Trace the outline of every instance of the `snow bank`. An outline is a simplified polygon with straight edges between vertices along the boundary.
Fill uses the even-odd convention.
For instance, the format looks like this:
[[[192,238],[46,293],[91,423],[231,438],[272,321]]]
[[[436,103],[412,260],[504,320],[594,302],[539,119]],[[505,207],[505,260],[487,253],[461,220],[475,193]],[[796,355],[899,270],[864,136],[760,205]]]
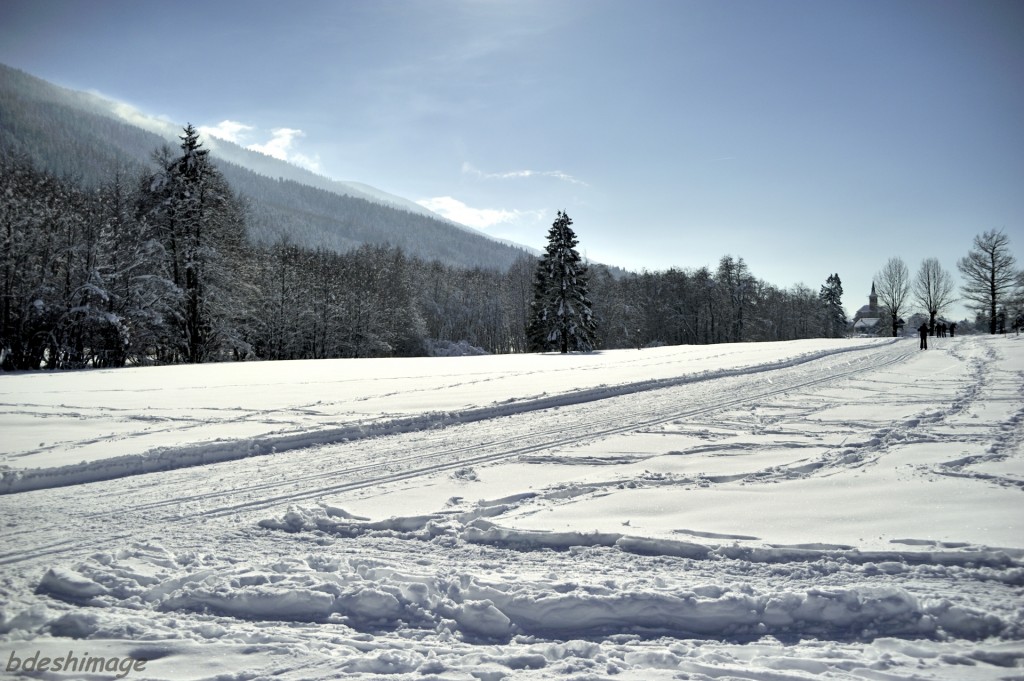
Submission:
[[[361,584],[361,596],[338,594],[332,612],[344,613],[348,622],[357,627],[413,617],[439,623],[451,620],[446,626],[466,637],[504,638],[513,634],[569,635],[583,631],[603,634],[656,631],[686,636],[747,637],[769,634],[843,638],[951,635],[975,641],[1015,630],[1016,623],[944,600],[921,602],[901,587],[869,585],[799,591],[764,591],[745,584],[666,588],[638,588],[632,584],[577,585],[569,592],[553,592],[549,583],[494,583],[466,573],[446,578],[359,567],[356,578],[339,562],[330,567],[331,583]],[[261,527],[291,532],[314,531],[344,537],[396,535],[430,541],[443,535],[463,542],[522,550],[568,550],[583,547],[601,547],[648,556],[703,560],[777,563],[802,562],[861,564],[866,576],[908,565],[926,564],[935,572],[955,566],[989,566],[1008,569],[1003,578],[1024,585],[1024,568],[1005,552],[980,550],[871,553],[839,548],[738,547],[636,537],[611,533],[567,533],[512,530],[478,517],[486,503],[473,512],[371,521],[355,520],[337,508],[334,517],[324,508],[292,508],[283,518],[260,521]],[[191,593],[172,605],[208,604],[208,598]],[[329,610],[321,607],[310,611],[322,616]],[[326,590],[320,585],[305,587],[321,593]],[[259,617],[261,611],[253,609],[249,616]]]
[[[551,531],[503,527],[487,519],[509,510],[520,503],[537,499],[540,493],[527,493],[497,500],[479,501],[470,510],[408,516],[396,516],[378,520],[363,518],[326,504],[314,507],[292,505],[281,517],[258,520],[261,528],[290,532],[317,531],[340,537],[383,536],[426,540],[445,535],[467,543],[488,545],[527,551],[543,549],[566,550],[576,547],[609,547],[637,555],[674,557],[701,560],[728,560],[772,564],[808,563],[824,560],[862,566],[867,573],[899,572],[912,565],[927,565],[939,569],[950,567],[991,568],[1000,571],[998,579],[1008,584],[1024,586],[1024,554],[1023,550],[965,545],[956,547],[919,540],[902,540],[909,548],[888,550],[862,550],[842,545],[800,545],[794,546],[733,542],[704,544],[688,541],[607,532]],[[582,494],[579,489],[548,492],[547,498]]]
[[[800,590],[786,589],[784,579],[775,590],[740,582],[733,584],[687,584],[684,575],[677,580],[646,583],[631,579],[569,582],[554,590],[549,580],[535,581],[523,578],[508,581],[467,573],[416,573],[368,563],[359,557],[341,558],[320,554],[273,563],[209,568],[190,559],[158,558],[159,571],[139,567],[158,556],[149,548],[113,555],[99,554],[71,568],[51,567],[40,580],[37,591],[60,601],[99,608],[140,603],[164,612],[196,612],[253,621],[337,622],[365,632],[409,626],[448,631],[466,641],[507,640],[516,635],[577,636],[582,633],[607,635],[638,633],[721,639],[749,639],[767,635],[859,640],[881,637],[928,637],[952,635],[965,640],[981,640],[1013,631],[1013,624],[991,614],[943,600],[921,601],[899,586],[870,584]],[[102,622],[84,611],[69,619],[24,618],[24,624],[38,630],[89,635],[102,629]],[[596,545],[587,537],[558,537],[546,542],[530,535],[531,546],[553,546],[579,539],[587,546]],[[598,544],[615,551],[615,543],[604,537]]]

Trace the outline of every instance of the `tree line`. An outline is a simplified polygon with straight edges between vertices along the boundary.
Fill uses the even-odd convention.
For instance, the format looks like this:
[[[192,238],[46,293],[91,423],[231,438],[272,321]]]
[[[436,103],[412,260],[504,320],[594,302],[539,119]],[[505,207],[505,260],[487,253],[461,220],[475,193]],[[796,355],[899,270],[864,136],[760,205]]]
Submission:
[[[963,300],[975,312],[974,326],[979,329],[987,329],[990,334],[1003,333],[1008,328],[1020,328],[1024,321],[1024,269],[1018,269],[1016,259],[1011,250],[1009,237],[1002,230],[988,230],[976,236],[967,255],[958,260],[957,267],[963,279],[959,299],[951,273],[935,258],[925,258],[914,275],[900,257],[891,257],[875,276],[878,297],[884,310],[888,330],[896,337],[903,322],[901,316],[911,303],[927,313],[927,327],[933,333],[940,316],[954,303]]]
[[[429,355],[447,342],[461,342],[495,354],[555,349],[533,321],[542,302],[537,286],[547,259],[524,254],[506,268],[470,268],[412,257],[396,246],[365,244],[344,252],[295,245],[284,239],[269,245],[248,237],[246,200],[223,178],[191,126],[184,129],[179,147],[156,149],[147,172],[118,172],[96,189],[40,171],[24,156],[0,152],[0,362],[5,370],[94,367],[262,359],[403,356]],[[578,329],[584,342],[563,347],[574,350],[837,337],[847,332],[839,274],[832,274],[817,292],[802,284],[783,289],[755,277],[742,258],[726,255],[713,267],[622,274],[600,265],[569,264],[585,284],[587,319]],[[567,227],[568,216],[560,213],[552,231]],[[576,303],[555,300],[553,309]]]

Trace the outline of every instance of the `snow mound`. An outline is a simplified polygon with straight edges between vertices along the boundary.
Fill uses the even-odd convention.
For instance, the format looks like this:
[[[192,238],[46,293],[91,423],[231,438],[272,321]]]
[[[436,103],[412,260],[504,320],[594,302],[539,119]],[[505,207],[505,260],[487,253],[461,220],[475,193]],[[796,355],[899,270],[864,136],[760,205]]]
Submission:
[[[953,635],[973,641],[1015,630],[1018,625],[982,611],[943,600],[921,601],[900,587],[866,584],[843,588],[764,591],[748,585],[678,585],[674,588],[638,588],[625,584],[609,586],[579,585],[565,592],[553,591],[548,583],[494,583],[469,574],[459,575],[457,581],[390,571],[361,570],[362,578],[377,582],[374,592],[391,593],[396,599],[383,614],[398,618],[415,604],[417,617],[433,620],[454,619],[455,630],[466,636],[502,638],[514,633],[560,635],[583,631],[603,634],[648,631],[707,637],[747,637],[767,634],[852,638]],[[1002,579],[1012,583],[1024,579],[1020,564],[1003,552],[983,550],[863,553],[846,547],[741,547],[737,544],[707,545],[675,540],[632,537],[625,534],[527,531],[503,528],[481,517],[489,505],[481,504],[473,511],[372,521],[333,518],[322,508],[291,508],[282,519],[265,519],[259,525],[269,529],[322,532],[345,538],[387,535],[413,539],[481,544],[519,551],[570,550],[595,547],[650,557],[785,564],[861,564],[864,576],[908,569],[908,565],[926,565],[933,571],[984,566],[1006,569]],[[414,602],[391,582],[422,581],[421,598]]]
[[[359,557],[339,558],[321,554],[272,563],[210,568],[191,558],[153,561],[154,552],[135,550],[117,556],[98,554],[71,568],[53,567],[42,577],[37,591],[61,602],[96,607],[70,614],[23,618],[23,626],[60,635],[89,636],[103,630],[102,612],[112,606],[144,605],[165,613],[204,613],[243,620],[339,623],[360,631],[398,630],[409,626],[447,632],[465,641],[507,640],[516,635],[568,636],[588,633],[597,635],[652,634],[721,639],[747,639],[770,635],[855,640],[883,637],[933,637],[951,635],[967,640],[982,640],[1010,632],[1013,625],[997,616],[944,600],[922,601],[898,586],[865,584],[840,588],[786,589],[783,584],[772,590],[747,584],[691,584],[683,576],[676,582],[644,583],[625,579],[565,583],[553,588],[551,581],[523,579],[503,580],[465,572],[416,573],[383,565],[371,565]]]

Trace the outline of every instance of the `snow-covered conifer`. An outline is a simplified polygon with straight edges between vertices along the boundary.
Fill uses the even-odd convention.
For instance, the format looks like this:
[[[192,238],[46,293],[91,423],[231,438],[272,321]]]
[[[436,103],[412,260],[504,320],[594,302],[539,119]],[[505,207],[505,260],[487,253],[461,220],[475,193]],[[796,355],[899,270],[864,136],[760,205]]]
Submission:
[[[839,275],[836,273],[829,276],[820,291],[819,296],[824,309],[824,330],[826,337],[842,337],[848,324],[845,311],[842,304],[843,287]]]
[[[200,362],[215,358],[218,353],[239,342],[231,323],[237,297],[237,285],[233,270],[238,253],[244,247],[245,231],[242,205],[203,148],[195,128],[189,124],[181,137],[181,155],[174,155],[167,147],[155,154],[158,171],[147,179],[142,205],[144,218],[155,227],[167,255],[167,276],[182,293],[182,304],[176,314],[177,336],[162,359],[172,361]]]
[[[578,242],[572,227],[572,219],[564,212],[560,210],[548,233],[548,244],[535,272],[533,301],[527,335],[531,351],[557,350],[562,353],[593,350],[597,341],[596,326],[588,294],[588,270],[576,249]]]

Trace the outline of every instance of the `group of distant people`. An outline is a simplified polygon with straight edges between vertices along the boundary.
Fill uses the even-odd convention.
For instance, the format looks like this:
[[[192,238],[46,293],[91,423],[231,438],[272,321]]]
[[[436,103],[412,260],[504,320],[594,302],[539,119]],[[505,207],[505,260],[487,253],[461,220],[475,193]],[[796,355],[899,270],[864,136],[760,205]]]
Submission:
[[[955,337],[956,323],[951,323],[947,325],[945,322],[939,322],[930,328],[927,322],[921,325],[918,329],[920,337],[920,349],[927,349],[927,339],[931,331],[935,337],[946,337],[948,332],[948,337]]]
[[[920,337],[920,349],[927,349],[927,339],[930,334],[938,337],[955,336],[956,323],[946,323],[940,321],[931,328],[927,322],[921,324],[918,329]],[[994,333],[1002,334],[1006,334],[1006,315],[1004,311],[1000,311],[995,318],[996,323]],[[1024,313],[1017,316],[1013,323],[1012,329],[1019,335],[1021,330],[1024,329]]]

